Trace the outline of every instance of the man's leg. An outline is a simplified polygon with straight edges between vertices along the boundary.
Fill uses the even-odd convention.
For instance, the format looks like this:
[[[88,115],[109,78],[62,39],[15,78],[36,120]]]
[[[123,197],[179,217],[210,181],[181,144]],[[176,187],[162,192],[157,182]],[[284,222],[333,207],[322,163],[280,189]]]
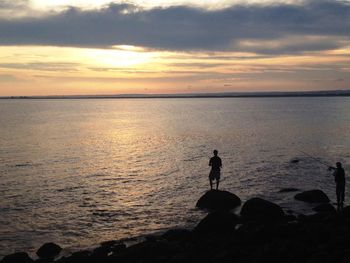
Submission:
[[[336,189],[337,205],[337,210],[339,211],[341,208],[341,188],[339,184],[336,185]]]
[[[341,189],[341,208],[343,209],[344,202],[345,198],[345,185],[343,185]]]
[[[216,190],[218,190],[220,180],[218,179],[216,179]]]
[[[209,176],[210,187],[211,191],[213,188],[213,184],[211,178]]]

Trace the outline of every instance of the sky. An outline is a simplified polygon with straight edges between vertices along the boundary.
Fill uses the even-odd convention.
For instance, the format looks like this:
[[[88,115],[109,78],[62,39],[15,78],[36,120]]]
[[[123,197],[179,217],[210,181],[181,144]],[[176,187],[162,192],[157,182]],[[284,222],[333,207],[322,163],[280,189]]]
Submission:
[[[230,0],[204,0],[200,1],[186,0],[118,1],[98,0],[0,0],[0,96],[64,95],[123,94],[226,92],[327,90],[350,89],[350,1],[332,0],[252,0],[248,1]]]

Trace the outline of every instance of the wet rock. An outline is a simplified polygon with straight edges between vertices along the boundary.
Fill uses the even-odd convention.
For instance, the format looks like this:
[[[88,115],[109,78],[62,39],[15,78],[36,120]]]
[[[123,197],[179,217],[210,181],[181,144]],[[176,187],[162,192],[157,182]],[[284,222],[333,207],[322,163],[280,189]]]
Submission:
[[[297,217],[294,215],[288,214],[290,215],[285,215],[285,220],[288,222],[292,222],[297,220]]]
[[[3,263],[29,263],[34,262],[28,255],[27,253],[23,252],[19,252],[17,253],[11,254],[4,257],[0,262]]]
[[[65,257],[61,258],[57,261],[54,262],[61,263],[79,263],[81,262],[88,263],[92,261],[90,257],[91,256],[91,252],[89,251],[79,251],[74,253],[68,257]]]
[[[324,203],[326,204],[321,204],[313,208],[313,210],[317,212],[332,213],[336,212],[336,209],[333,207],[334,206],[328,203]]]
[[[107,241],[100,243],[101,246],[105,246],[110,247],[118,243],[118,241],[114,240],[109,240],[111,241]]]
[[[336,213],[322,212],[317,212],[317,213],[309,215],[300,215],[299,214],[298,219],[300,222],[313,223],[324,223],[331,222],[335,219],[336,215]]]
[[[97,258],[103,258],[108,256],[108,254],[112,252],[112,248],[109,246],[101,246],[99,247],[98,247],[93,250],[92,257]]]
[[[196,234],[219,233],[228,233],[233,232],[239,220],[239,218],[235,215],[231,213],[227,212],[215,212],[208,214],[205,218],[200,221],[199,224],[195,227],[194,232]]]
[[[40,247],[36,253],[37,254],[39,258],[44,259],[52,259],[56,257],[60,252],[62,249],[59,245],[49,242],[51,243],[46,243]]]
[[[253,198],[244,203],[244,204],[241,210],[241,216],[242,216],[244,220],[265,221],[271,221],[282,220],[284,217],[284,213],[281,207],[276,204],[260,198]]]
[[[125,250],[126,249],[126,245],[122,243],[118,243],[120,244],[116,244],[112,246],[111,250],[113,253],[114,254],[119,253]]]
[[[211,190],[207,192],[197,201],[196,207],[207,209],[218,210],[228,210],[233,209],[241,205],[241,201],[239,197],[232,193],[226,191],[216,190]]]
[[[310,191],[305,191],[301,193],[295,195],[294,199],[310,203],[327,203],[330,201],[328,197],[323,191],[319,190],[308,190]]]
[[[191,236],[192,232],[186,229],[172,229],[170,230],[169,230],[162,235],[162,239],[163,238],[167,240],[182,240],[186,239]]]
[[[283,189],[279,190],[279,193],[291,192],[295,192],[300,190],[299,189],[291,187],[287,188],[281,188]]]
[[[350,206],[347,206],[342,209],[340,214],[345,218],[349,219],[350,217]]]
[[[158,241],[157,242],[151,241],[144,241],[144,242],[133,245],[127,248],[121,253],[111,256],[109,262],[155,262],[153,263],[162,262],[168,262],[168,259],[178,252],[177,247],[173,246],[168,242]],[[99,261],[102,262],[104,261]]]

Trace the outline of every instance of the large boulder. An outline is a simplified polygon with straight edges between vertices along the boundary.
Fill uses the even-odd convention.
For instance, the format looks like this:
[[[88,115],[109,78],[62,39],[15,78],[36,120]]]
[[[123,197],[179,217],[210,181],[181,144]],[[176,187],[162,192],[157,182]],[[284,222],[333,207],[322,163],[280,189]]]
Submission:
[[[49,242],[51,243],[46,243],[40,247],[36,253],[37,254],[39,258],[46,259],[50,260],[54,258],[59,254],[62,249],[59,245]]]
[[[241,205],[241,201],[239,197],[234,194],[227,191],[215,190],[211,190],[207,192],[197,201],[196,207],[203,208],[203,209],[222,210],[228,210],[233,209]]]
[[[253,198],[245,202],[241,210],[241,216],[242,216],[244,220],[249,221],[251,220],[256,221],[276,221],[280,220],[284,218],[284,213],[281,207],[276,204],[266,200],[259,198]]]
[[[18,253],[11,254],[4,257],[0,262],[3,263],[29,263],[34,262],[28,255],[27,253],[23,252],[16,252]]]
[[[310,191],[305,191],[301,193],[296,194],[294,198],[297,200],[298,200],[310,203],[327,203],[330,201],[328,197],[323,191],[319,190],[308,190]]]
[[[209,213],[205,218],[201,220],[194,230],[194,233],[198,234],[217,233],[229,233],[234,230],[236,226],[239,221],[239,218],[234,214],[224,211],[219,211],[221,212],[217,212]]]

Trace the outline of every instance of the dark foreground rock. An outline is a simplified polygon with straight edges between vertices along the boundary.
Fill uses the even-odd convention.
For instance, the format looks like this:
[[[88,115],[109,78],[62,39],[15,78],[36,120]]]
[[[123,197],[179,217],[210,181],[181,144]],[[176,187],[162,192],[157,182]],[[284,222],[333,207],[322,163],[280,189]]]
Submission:
[[[203,208],[203,209],[220,210],[228,210],[233,209],[241,205],[241,201],[239,197],[232,193],[226,191],[216,190],[211,190],[207,192],[197,201],[196,207]]]
[[[28,255],[27,253],[23,252],[19,252],[17,253],[11,254],[4,257],[1,261],[1,263],[29,263],[34,262]]]
[[[325,204],[321,204],[313,208],[313,210],[317,212],[334,213],[336,212],[336,210],[333,205],[332,205],[328,203],[323,203]]]
[[[47,259],[49,260],[54,258],[61,252],[62,248],[58,245],[54,243],[50,242],[51,243],[46,243],[40,247],[36,253],[40,259]]]
[[[350,263],[350,207],[345,207],[342,212],[332,213],[321,212],[311,215],[299,215],[296,220],[241,221],[239,217],[226,211],[214,212],[205,217],[194,230],[173,229],[160,236],[155,236],[145,241],[128,247],[119,241],[110,241],[104,242],[97,248],[92,251],[86,251],[76,252],[69,256],[58,259],[54,263],[180,263],[261,263]],[[253,209],[256,204],[265,205],[265,212],[269,211],[279,218],[283,217],[278,206],[265,200],[256,198],[248,201],[242,209]],[[25,263],[33,262],[26,253],[15,253],[4,258],[0,263]],[[54,261],[40,259],[36,262],[52,262]]]
[[[310,203],[327,203],[330,201],[328,197],[323,191],[319,190],[308,190],[310,191],[305,191],[301,193],[296,194],[294,198],[297,200],[298,200]]]
[[[170,230],[169,230],[162,235],[162,239],[163,238],[170,241],[173,240],[184,240],[188,238],[192,235],[192,232],[190,230],[186,229],[172,229]]]
[[[236,215],[229,212],[214,212],[209,214],[203,219],[200,222],[194,229],[194,233],[198,234],[213,233],[228,233],[233,232],[239,220],[239,219]]]
[[[241,215],[244,220],[267,221],[271,221],[282,220],[284,217],[284,213],[281,207],[276,204],[260,198],[253,198],[244,203],[244,204],[241,210]]]

